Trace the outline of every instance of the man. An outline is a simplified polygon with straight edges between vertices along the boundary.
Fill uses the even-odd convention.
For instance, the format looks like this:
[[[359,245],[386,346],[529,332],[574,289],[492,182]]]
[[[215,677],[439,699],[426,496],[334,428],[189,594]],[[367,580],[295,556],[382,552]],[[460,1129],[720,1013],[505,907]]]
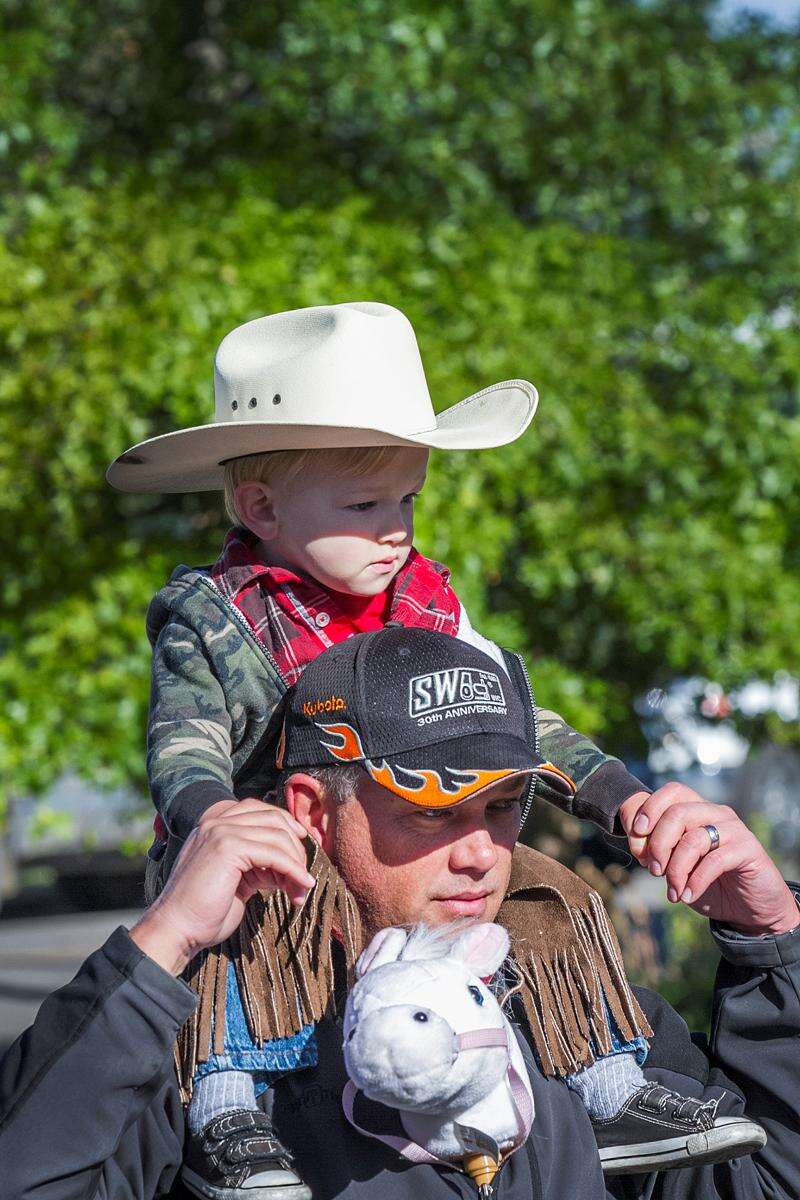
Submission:
[[[422,663],[421,639],[442,644],[440,667],[496,671],[497,664],[441,635],[391,629],[342,642],[308,667],[287,707],[282,782],[287,811],[248,800],[190,836],[162,894],[130,932],[120,929],[85,964],[72,983],[45,1002],[33,1026],[7,1054],[0,1077],[0,1154],[4,1194],[19,1200],[179,1196],[184,1123],[171,1059],[175,1035],[194,1009],[195,997],[176,977],[199,951],[222,941],[238,928],[249,896],[278,887],[299,903],[311,885],[303,840],[309,835],[331,858],[355,899],[367,937],[383,926],[464,917],[490,921],[498,914],[509,884],[522,783],[536,761],[497,762],[497,741],[475,728],[471,738],[455,738],[461,714],[422,725],[412,753],[376,754],[373,740],[398,745],[398,721],[382,724],[375,696],[392,687],[405,698],[432,662]],[[626,827],[648,837],[640,856],[664,875],[669,889],[716,922],[711,929],[724,958],[717,977],[711,1048],[706,1054],[692,1043],[682,1022],[659,998],[639,993],[655,1032],[645,1070],[648,1078],[716,1104],[720,1115],[753,1117],[770,1135],[763,1150],[731,1163],[604,1181],[589,1120],[575,1093],[539,1072],[524,1042],[537,1115],[527,1144],[510,1157],[495,1180],[498,1200],[545,1195],[552,1200],[599,1200],[603,1197],[794,1198],[800,1193],[800,1132],[795,1115],[800,1091],[800,916],[796,897],[758,842],[730,810],[702,802],[674,804],[658,793],[625,815]],[[364,1137],[348,1124],[340,1105],[344,1076],[339,1017],[319,1022],[320,1066],[277,1082],[270,1116],[282,1141],[289,1145],[317,1200],[382,1195],[394,1198],[474,1196],[474,1185],[456,1169],[406,1164],[390,1148]],[[522,744],[525,729],[510,709],[505,732]],[[442,803],[442,787],[463,797],[458,804]],[[464,701],[466,709],[493,703],[491,696]],[[494,748],[479,764],[482,747]]]

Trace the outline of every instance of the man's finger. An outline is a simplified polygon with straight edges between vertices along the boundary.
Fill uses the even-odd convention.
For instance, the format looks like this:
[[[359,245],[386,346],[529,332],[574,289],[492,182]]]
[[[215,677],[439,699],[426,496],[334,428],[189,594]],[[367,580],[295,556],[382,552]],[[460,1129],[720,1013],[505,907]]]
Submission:
[[[649,855],[649,836],[657,823],[666,811],[680,802],[688,803],[705,802],[693,791],[685,785],[675,782],[669,782],[649,795],[639,794],[626,800],[620,811],[620,817],[627,831],[630,851],[643,865],[647,866]]]
[[[718,825],[728,820],[728,811],[721,806],[707,802],[697,803],[690,802],[675,804],[662,814],[649,837],[647,855],[651,872],[657,875],[662,874],[679,840],[688,830],[710,824]]]
[[[294,818],[285,810],[266,805],[260,802],[256,805],[252,805],[248,802],[243,802],[234,809],[230,809],[213,823],[224,828],[245,825],[257,826],[266,829],[285,828],[302,841],[308,837],[308,833],[304,826]]]
[[[635,835],[644,836],[648,835],[663,812],[681,799],[686,799],[687,791],[691,797],[696,795],[683,785],[673,782],[669,782],[647,796],[639,807],[633,820],[630,832]]]
[[[304,865],[307,857],[304,844],[295,834],[284,826],[274,824],[266,825],[242,821],[229,824],[219,830],[216,835],[220,843],[229,844],[230,838],[246,838],[266,844],[278,844]]]
[[[667,895],[670,902],[675,903],[680,897],[685,888],[688,877],[706,855],[711,852],[712,846],[707,830],[701,826],[690,829],[683,834],[664,867],[664,873],[667,885]]]
[[[237,835],[236,840],[227,849],[243,862],[242,873],[255,868],[263,868],[289,878],[307,889],[314,886],[316,881],[303,864],[300,863],[279,844],[266,843],[259,840]]]
[[[722,875],[739,865],[742,854],[734,847],[726,847],[721,844],[719,849],[703,857],[698,865],[689,875],[679,898],[688,904],[697,905],[710,886]]]

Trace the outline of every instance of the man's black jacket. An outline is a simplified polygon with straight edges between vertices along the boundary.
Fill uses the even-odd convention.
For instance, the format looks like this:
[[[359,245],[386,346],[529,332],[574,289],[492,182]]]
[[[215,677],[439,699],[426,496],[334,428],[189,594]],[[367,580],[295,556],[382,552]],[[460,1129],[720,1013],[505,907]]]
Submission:
[[[0,1065],[0,1199],[13,1200],[143,1200],[183,1194],[177,1179],[185,1127],[173,1069],[172,1048],[177,1030],[193,1009],[194,995],[141,952],[121,928],[84,963],[73,981],[45,1001],[34,1024],[10,1049]],[[766,1128],[769,1140],[761,1153],[725,1165],[623,1178],[604,1183],[588,1118],[575,1094],[560,1082],[543,1078],[528,1059],[537,1112],[528,1144],[509,1159],[497,1177],[497,1200],[627,1200],[636,1196],[648,1200],[798,1200],[800,1190],[800,930],[777,937],[748,938],[717,928],[712,931],[723,956],[715,985],[711,1039],[705,1051],[691,1041],[685,1024],[659,995],[637,990],[655,1032],[645,1074],[695,1097],[721,1097],[720,1114],[747,1113]],[[321,1067],[289,1076],[275,1087],[273,1118],[317,1200],[452,1200],[453,1196],[476,1198],[475,1188],[463,1174],[426,1165],[408,1165],[384,1145],[360,1135],[345,1122],[340,1101],[344,1080],[340,1027],[331,1020],[319,1026]],[[363,1125],[383,1118],[366,1103],[357,1115]]]

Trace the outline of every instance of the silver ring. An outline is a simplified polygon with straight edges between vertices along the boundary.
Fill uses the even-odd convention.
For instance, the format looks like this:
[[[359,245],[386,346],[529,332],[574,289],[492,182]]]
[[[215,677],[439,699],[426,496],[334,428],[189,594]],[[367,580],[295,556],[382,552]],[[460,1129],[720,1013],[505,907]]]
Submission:
[[[717,827],[711,824],[703,826],[708,833],[711,843],[710,852],[717,849],[720,844],[720,836]]]

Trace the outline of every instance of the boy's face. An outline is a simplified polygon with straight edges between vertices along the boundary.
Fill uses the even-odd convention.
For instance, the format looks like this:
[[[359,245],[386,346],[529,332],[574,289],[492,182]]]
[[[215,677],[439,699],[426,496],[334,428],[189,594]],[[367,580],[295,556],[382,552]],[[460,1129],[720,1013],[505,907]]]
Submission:
[[[362,477],[343,475],[317,477],[309,470],[271,494],[275,533],[271,537],[260,534],[267,561],[301,569],[329,589],[353,595],[371,596],[386,590],[407,559],[413,541],[413,504],[425,481],[428,453],[425,449],[398,447],[386,465]]]

